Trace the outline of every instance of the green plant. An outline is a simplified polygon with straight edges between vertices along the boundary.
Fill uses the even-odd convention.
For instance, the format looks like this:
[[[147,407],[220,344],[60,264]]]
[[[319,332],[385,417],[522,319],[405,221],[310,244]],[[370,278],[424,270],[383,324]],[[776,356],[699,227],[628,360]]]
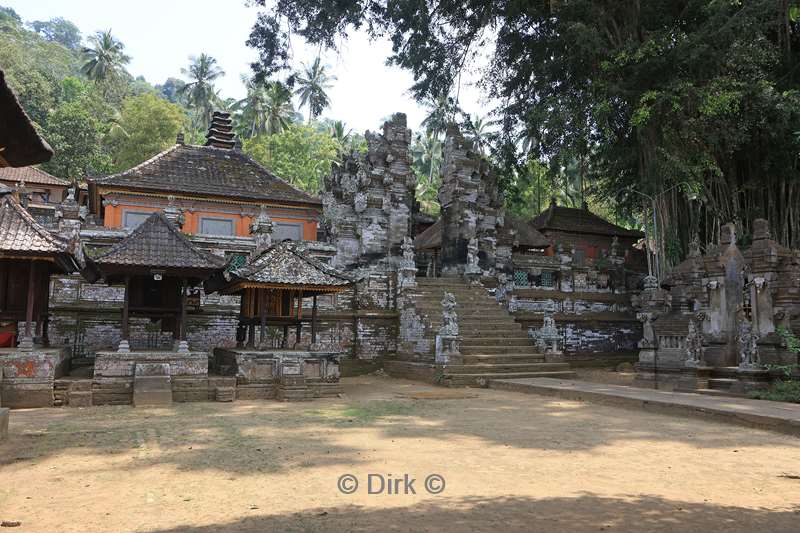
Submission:
[[[800,403],[800,381],[778,381],[765,391],[755,391],[750,394],[751,398],[785,402]]]

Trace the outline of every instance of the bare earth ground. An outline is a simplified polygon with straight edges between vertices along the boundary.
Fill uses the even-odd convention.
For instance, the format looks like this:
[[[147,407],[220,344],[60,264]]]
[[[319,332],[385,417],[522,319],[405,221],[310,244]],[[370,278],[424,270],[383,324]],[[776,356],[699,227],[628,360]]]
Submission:
[[[678,532],[687,531],[797,532],[800,528],[800,439],[721,423],[493,390],[458,391],[448,399],[435,399],[441,390],[416,383],[374,376],[344,380],[347,398],[287,405],[270,401],[181,404],[168,408],[97,407],[86,409],[43,409],[12,412],[10,440],[0,445],[0,520],[21,521],[18,532],[82,532],[357,531],[594,531]],[[368,495],[365,484],[368,473],[415,476],[416,495]],[[429,495],[422,484],[427,474],[439,473],[447,480],[443,494]],[[362,483],[355,495],[344,495],[336,487],[342,474],[354,474]]]

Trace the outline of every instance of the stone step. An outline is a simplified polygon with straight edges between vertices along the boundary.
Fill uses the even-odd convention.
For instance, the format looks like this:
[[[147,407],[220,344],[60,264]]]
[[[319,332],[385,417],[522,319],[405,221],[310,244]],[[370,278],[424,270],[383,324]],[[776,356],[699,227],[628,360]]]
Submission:
[[[532,362],[534,363],[517,363],[495,364],[483,363],[479,364],[449,365],[443,369],[445,374],[512,374],[526,372],[559,372],[570,371],[569,365],[564,363]]]
[[[723,397],[744,398],[748,396],[732,392],[730,390],[710,389],[697,389],[692,392],[709,396]]]
[[[542,354],[529,355],[525,354],[496,354],[490,355],[485,354],[481,355],[463,355],[464,365],[482,364],[531,363],[540,363],[545,361],[545,356]]]
[[[561,379],[571,379],[575,377],[575,372],[571,371],[546,371],[544,372],[495,373],[477,374],[444,374],[442,377],[442,384],[452,387],[471,386],[484,386],[489,381],[493,379],[509,379],[538,378],[543,377]]]
[[[731,386],[738,380],[729,378],[713,378],[709,380],[709,388],[712,389],[727,391],[730,390]]]
[[[503,355],[507,354],[530,355],[540,355],[541,353],[534,345],[526,346],[488,346],[466,347],[462,345],[460,348],[461,355]]]
[[[462,325],[460,328],[460,336],[462,343],[471,343],[472,340],[480,340],[494,338],[501,336],[506,339],[523,340],[528,341],[526,345],[533,345],[533,342],[524,331],[517,329],[496,328],[486,329],[476,329],[466,328]]]
[[[456,313],[459,318],[480,318],[507,319],[514,322],[514,318],[501,308],[487,308],[470,306],[460,309],[456,307]],[[423,307],[417,306],[416,311],[418,315],[441,316],[442,312],[441,306],[435,307]]]
[[[526,337],[465,337],[461,341],[461,346],[464,347],[491,346],[504,346],[508,347],[513,346],[533,346],[533,343]]]

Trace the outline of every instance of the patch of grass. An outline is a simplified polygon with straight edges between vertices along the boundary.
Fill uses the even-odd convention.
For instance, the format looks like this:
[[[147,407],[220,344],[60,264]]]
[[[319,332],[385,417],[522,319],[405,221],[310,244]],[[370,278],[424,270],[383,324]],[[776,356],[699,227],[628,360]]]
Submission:
[[[800,381],[779,381],[764,391],[756,391],[750,394],[752,398],[796,403],[800,403]]]

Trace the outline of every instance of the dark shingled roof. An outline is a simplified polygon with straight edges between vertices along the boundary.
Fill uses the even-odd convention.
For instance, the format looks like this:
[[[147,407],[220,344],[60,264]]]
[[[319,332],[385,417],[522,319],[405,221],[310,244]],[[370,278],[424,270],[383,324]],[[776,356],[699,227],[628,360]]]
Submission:
[[[498,242],[506,242],[515,246],[523,247],[544,249],[550,246],[550,244],[546,237],[529,223],[515,217],[506,215],[504,219],[504,224],[499,233],[498,238]],[[441,247],[442,239],[442,222],[440,218],[433,224],[415,238],[414,245],[417,250],[429,250]]]
[[[323,263],[311,257],[298,248],[295,242],[289,240],[273,245],[251,261],[240,267],[230,271],[230,286],[242,282],[288,287],[301,286],[320,288],[343,288],[354,283],[354,279],[330,266]]]
[[[261,201],[273,201],[320,205],[320,200],[294,187],[239,151],[216,147],[177,144],[167,150],[124,172],[92,180],[99,186],[113,186],[145,191],[156,191],[173,194],[185,193]]]
[[[163,212],[156,212],[151,215],[129,235],[106,251],[94,258],[92,262],[101,266],[113,265],[118,266],[195,270],[215,270],[223,267],[225,263],[223,259],[198,248],[178,229],[168,221]]]
[[[637,238],[645,237],[642,232],[630,230],[614,224],[592,213],[586,208],[572,208],[561,206],[551,203],[550,207],[535,217],[531,222],[538,231],[549,230],[555,230],[576,233]]]
[[[0,255],[36,255],[49,256],[66,253],[69,245],[66,240],[51,232],[35,220],[28,212],[12,195],[6,194],[0,198]]]
[[[0,133],[0,166],[21,167],[45,162],[51,159],[53,152],[49,145],[41,138],[10,87],[6,84],[4,72],[0,70]]]
[[[0,180],[11,181],[15,182],[23,181],[28,184],[54,185],[67,187],[71,185],[69,181],[52,175],[36,167],[30,166],[14,168],[12,167],[0,168]]]

